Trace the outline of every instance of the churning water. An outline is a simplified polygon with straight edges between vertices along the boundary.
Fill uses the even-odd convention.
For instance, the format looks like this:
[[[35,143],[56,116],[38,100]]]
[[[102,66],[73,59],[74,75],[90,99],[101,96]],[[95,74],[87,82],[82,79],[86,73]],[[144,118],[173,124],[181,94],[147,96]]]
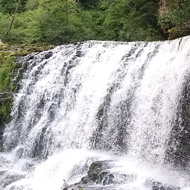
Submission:
[[[0,190],[61,190],[66,186],[77,182],[86,175],[90,164],[94,161],[112,160],[111,172],[114,173],[114,181],[112,185],[105,185],[102,189],[133,190],[190,190],[190,178],[188,161],[188,152],[190,145],[187,150],[181,151],[180,146],[186,140],[183,134],[189,135],[188,127],[183,125],[184,115],[182,103],[185,96],[184,94],[190,75],[190,36],[173,41],[145,43],[143,42],[126,43],[112,42],[101,42],[91,41],[69,45],[60,46],[48,52],[37,53],[27,56],[22,60],[28,67],[20,83],[20,90],[15,94],[12,115],[12,121],[6,125],[3,136],[2,154],[0,152]],[[166,188],[162,187],[153,187],[147,184],[155,181],[166,184]],[[101,185],[95,183],[90,189],[101,189]],[[180,133],[179,137],[176,133]]]

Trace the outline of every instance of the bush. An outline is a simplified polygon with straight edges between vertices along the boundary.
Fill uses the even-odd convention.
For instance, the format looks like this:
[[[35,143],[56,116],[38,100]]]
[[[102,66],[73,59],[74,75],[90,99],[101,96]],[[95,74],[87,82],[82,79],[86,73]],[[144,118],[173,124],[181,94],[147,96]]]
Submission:
[[[5,41],[6,37],[6,33],[8,30],[9,25],[10,21],[10,16],[6,14],[4,14],[0,12],[0,39],[3,41]]]

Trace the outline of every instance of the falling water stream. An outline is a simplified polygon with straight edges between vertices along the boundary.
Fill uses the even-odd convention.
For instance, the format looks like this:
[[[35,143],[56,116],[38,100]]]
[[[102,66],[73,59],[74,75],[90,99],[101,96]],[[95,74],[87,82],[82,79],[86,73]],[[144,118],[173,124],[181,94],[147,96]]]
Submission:
[[[50,51],[28,55],[20,60],[27,65],[27,70],[23,73],[23,78],[20,82],[20,90],[15,94],[12,112],[12,121],[6,125],[3,136],[2,152],[0,154],[0,190],[61,190],[68,185],[78,182],[87,172],[91,163],[95,161],[112,160],[112,166],[110,170],[114,175],[114,182],[110,185],[104,185],[103,189],[112,190],[190,190],[190,175],[188,159],[185,167],[175,164],[178,158],[171,155],[177,155],[179,142],[175,130],[177,124],[178,133],[186,130],[182,123],[183,119],[179,112],[184,95],[184,89],[190,76],[190,36],[172,41],[146,43],[142,42],[104,42],[90,41],[68,45],[59,46]],[[166,189],[157,189],[147,184],[152,181],[157,181],[163,184],[168,184]],[[100,184],[95,184],[87,190],[101,189]],[[185,159],[187,155],[180,154]]]

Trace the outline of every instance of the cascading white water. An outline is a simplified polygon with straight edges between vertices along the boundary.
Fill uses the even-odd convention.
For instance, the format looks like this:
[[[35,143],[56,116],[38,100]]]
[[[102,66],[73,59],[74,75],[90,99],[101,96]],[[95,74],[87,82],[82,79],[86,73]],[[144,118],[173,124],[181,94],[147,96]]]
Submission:
[[[93,41],[57,47],[49,52],[25,56],[25,60],[28,64],[28,68],[23,77],[19,92],[15,94],[12,115],[12,121],[6,125],[3,138],[3,151],[0,155],[0,189],[11,190],[62,190],[65,184],[73,184],[86,174],[89,165],[96,160],[114,160],[113,172],[136,176],[132,180],[126,181],[115,177],[118,182],[114,184],[114,189],[137,190],[147,190],[151,188],[145,184],[147,180],[156,180],[179,187],[182,190],[190,190],[190,181],[187,172],[172,169],[165,161],[168,145],[183,91],[183,87],[190,72],[190,36],[173,41],[144,43],[144,42],[123,43],[115,42],[99,42]],[[47,60],[46,54],[52,54]]]

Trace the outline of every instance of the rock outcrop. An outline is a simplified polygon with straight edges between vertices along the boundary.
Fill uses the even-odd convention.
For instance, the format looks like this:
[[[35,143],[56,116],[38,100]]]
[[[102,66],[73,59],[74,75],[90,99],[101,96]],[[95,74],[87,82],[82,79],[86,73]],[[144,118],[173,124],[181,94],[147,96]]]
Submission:
[[[119,185],[123,185],[127,183],[130,183],[136,180],[137,178],[136,174],[124,174],[116,172],[113,172],[113,161],[95,161],[90,165],[86,176],[82,177],[80,181],[77,183],[69,185],[65,184],[64,185],[63,190],[107,190],[117,190]],[[151,179],[147,179],[146,181],[145,179],[144,185],[145,187],[151,190],[180,190],[180,188],[169,184],[165,184],[155,180]]]
[[[6,92],[0,92],[0,103],[6,102],[9,101],[12,95],[12,93]]]

